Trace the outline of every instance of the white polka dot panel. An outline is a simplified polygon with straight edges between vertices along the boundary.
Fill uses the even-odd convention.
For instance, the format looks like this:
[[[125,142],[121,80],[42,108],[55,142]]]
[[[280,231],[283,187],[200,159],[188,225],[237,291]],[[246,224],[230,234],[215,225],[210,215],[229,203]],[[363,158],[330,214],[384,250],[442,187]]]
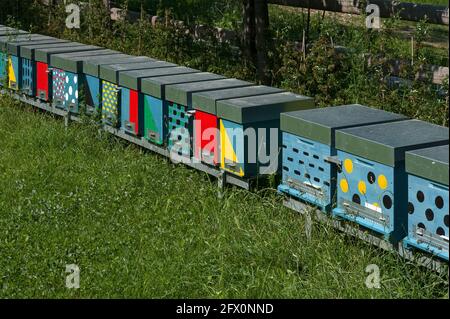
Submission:
[[[78,106],[78,75],[77,75],[73,73],[67,72],[65,90],[66,96],[66,100],[68,101],[75,106]]]

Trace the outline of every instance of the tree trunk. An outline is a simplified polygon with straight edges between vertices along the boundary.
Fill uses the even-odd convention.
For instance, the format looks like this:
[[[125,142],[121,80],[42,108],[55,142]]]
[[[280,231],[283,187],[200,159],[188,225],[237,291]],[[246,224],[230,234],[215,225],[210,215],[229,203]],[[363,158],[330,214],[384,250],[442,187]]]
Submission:
[[[256,36],[255,27],[255,11],[254,0],[243,0],[243,22],[244,27],[243,34],[243,45],[245,57],[250,61],[256,65],[256,57],[255,34]]]
[[[255,18],[256,36],[255,40],[257,55],[257,77],[258,81],[264,84],[269,84],[269,75],[267,67],[267,54],[268,48],[267,41],[269,37],[268,33],[269,25],[269,20],[268,5],[267,0],[255,0]]]

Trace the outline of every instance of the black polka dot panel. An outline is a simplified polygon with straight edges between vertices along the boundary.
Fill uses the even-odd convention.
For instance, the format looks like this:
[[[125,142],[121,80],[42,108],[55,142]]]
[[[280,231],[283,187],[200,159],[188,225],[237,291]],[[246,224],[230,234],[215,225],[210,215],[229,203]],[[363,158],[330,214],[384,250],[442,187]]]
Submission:
[[[425,196],[423,192],[422,191],[418,191],[417,194],[417,200],[422,203],[423,201],[424,203],[425,197]]]
[[[376,180],[376,177],[374,173],[373,172],[369,172],[367,176],[367,179],[370,184],[374,184]]]
[[[422,246],[424,250],[441,249],[437,243],[441,242],[441,236],[448,236],[449,229],[448,222],[448,189],[442,185],[439,185],[429,180],[415,176],[410,175],[408,178],[408,202],[407,207],[408,215],[408,236],[407,241],[415,242],[417,245]],[[416,227],[426,230],[425,234],[416,233]],[[424,239],[427,244],[424,244]]]
[[[436,231],[436,234],[440,236],[445,236],[445,231],[442,227],[438,227]]]
[[[392,198],[388,195],[384,195],[383,198],[383,204],[386,209],[388,209],[392,208],[393,203]]]
[[[425,212],[426,219],[429,221],[432,221],[434,218],[434,213],[431,209],[427,209]]]
[[[414,204],[410,202],[408,204],[408,212],[409,214],[413,214],[415,209]]]
[[[435,204],[438,209],[442,209],[444,206],[444,201],[442,196],[437,196],[435,199]]]
[[[358,194],[354,194],[352,198],[352,201],[355,203],[360,205],[361,204],[361,200],[359,195]]]

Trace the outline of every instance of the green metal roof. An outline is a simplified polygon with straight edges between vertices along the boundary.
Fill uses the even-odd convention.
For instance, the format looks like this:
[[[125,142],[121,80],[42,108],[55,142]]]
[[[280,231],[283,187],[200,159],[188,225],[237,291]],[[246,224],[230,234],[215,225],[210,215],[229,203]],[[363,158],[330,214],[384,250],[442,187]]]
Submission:
[[[406,152],[405,159],[405,163],[406,171],[411,174],[445,185],[449,186],[449,144],[445,145],[422,149]]]
[[[70,72],[77,73],[82,72],[83,68],[83,61],[93,59],[99,56],[108,56],[112,57],[121,53],[116,51],[105,49],[101,50],[89,51],[76,52],[64,54],[56,54],[51,56],[50,65],[53,67],[62,69]]]
[[[140,70],[130,71],[120,73],[119,81],[119,85],[130,89],[137,90],[141,90],[141,80],[144,78],[158,77],[172,75],[186,74],[197,73],[201,71],[185,67],[176,66],[172,67],[153,69]]]
[[[404,160],[406,151],[447,144],[449,139],[449,132],[448,128],[417,120],[402,121],[372,125],[367,126],[344,129],[336,131],[336,148],[343,151],[380,163],[393,167],[399,162]]]
[[[5,35],[0,37],[0,43],[3,44],[10,42],[14,42],[18,41],[29,40],[35,38],[50,38],[50,37],[45,35],[28,33],[23,33],[25,34],[16,34],[12,36]]]
[[[13,42],[23,40],[29,40],[37,37],[45,37],[41,35],[36,35],[28,33],[19,33],[21,34],[6,35],[0,36],[0,44],[3,48],[4,47],[8,44],[6,43]]]
[[[41,45],[45,44],[49,45],[57,43],[63,43],[68,41],[66,41],[54,38],[40,38],[40,40],[34,40],[30,41],[28,40],[24,41],[12,42],[7,44],[7,50],[9,54],[17,56],[21,56],[21,50],[23,46],[37,45]]]
[[[7,50],[9,44],[20,42],[34,41],[39,40],[46,40],[51,39],[50,37],[36,34],[25,34],[21,35],[18,35],[13,37],[7,36],[0,37],[0,47],[3,51]]]
[[[216,105],[218,101],[230,99],[261,95],[271,94],[284,92],[284,90],[267,86],[253,86],[239,88],[225,89],[210,91],[193,93],[192,98],[192,105],[194,109],[208,113],[216,115],[217,113],[217,109]]]
[[[320,108],[283,113],[281,116],[281,130],[292,134],[310,139],[327,145],[334,146],[335,142],[335,131],[339,129],[403,120],[409,119],[407,117],[397,114],[356,104],[350,105]]]
[[[203,82],[186,83],[170,85],[166,86],[166,100],[174,102],[178,104],[191,107],[192,105],[192,94],[198,92],[210,91],[215,90],[230,88],[237,88],[249,86],[253,85],[252,83],[236,79],[218,79],[213,81]]]
[[[7,36],[14,37],[15,35],[22,34],[28,34],[28,32],[21,30],[10,28],[4,28],[0,30],[0,36]]]
[[[141,56],[132,56],[124,54],[119,54],[113,57],[105,57],[101,56],[88,60],[83,61],[83,73],[93,76],[98,77],[100,76],[100,66],[105,65],[114,64],[131,63],[135,63],[150,62],[155,60],[150,58]]]
[[[100,78],[109,82],[116,84],[118,84],[120,79],[120,73],[126,71],[147,69],[164,68],[176,66],[175,64],[163,61],[159,61],[155,60],[155,61],[140,63],[128,63],[124,64],[104,65],[100,66]]]
[[[63,46],[55,48],[41,48],[35,50],[35,60],[41,62],[46,63],[50,63],[50,58],[53,54],[57,54],[74,52],[89,51],[99,50],[103,49],[100,47],[89,45],[84,45],[80,43],[75,42],[71,42]]]
[[[259,96],[255,96],[233,99],[219,101],[217,104],[217,116],[223,119],[242,124],[280,119],[280,113],[296,110],[307,109],[314,108],[314,102],[313,98],[308,97],[287,92],[279,93]]]
[[[39,49],[48,48],[58,48],[62,46],[67,46],[65,45],[69,42],[65,41],[66,42],[61,42],[49,44],[33,44],[21,46],[19,56],[30,60],[35,60],[35,50]]]
[[[202,72],[200,73],[196,73],[176,75],[158,77],[150,78],[145,78],[141,80],[141,89],[142,93],[164,100],[166,99],[165,94],[165,89],[167,85],[194,82],[209,81],[219,79],[223,79],[226,77],[207,72]]]

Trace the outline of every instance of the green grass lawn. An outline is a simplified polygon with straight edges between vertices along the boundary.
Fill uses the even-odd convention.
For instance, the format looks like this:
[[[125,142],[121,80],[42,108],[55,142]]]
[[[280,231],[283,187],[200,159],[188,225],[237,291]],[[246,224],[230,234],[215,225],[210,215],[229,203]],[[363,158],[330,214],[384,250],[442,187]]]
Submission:
[[[95,125],[72,124],[66,131],[62,120],[32,109],[28,106],[0,96],[0,298],[48,297],[59,298],[134,297],[138,298],[213,297],[360,298],[431,298],[448,297],[448,278],[407,263],[395,255],[378,250],[317,223],[313,224],[311,241],[307,241],[304,231],[304,217],[282,207],[280,200],[272,189],[262,190],[257,194],[229,187],[223,200],[217,200],[216,181],[202,173],[172,164],[162,157],[144,151],[106,134],[99,135]],[[77,264],[81,269],[79,290],[65,288],[65,264]],[[378,265],[381,272],[381,289],[367,289],[365,268],[370,264]]]

